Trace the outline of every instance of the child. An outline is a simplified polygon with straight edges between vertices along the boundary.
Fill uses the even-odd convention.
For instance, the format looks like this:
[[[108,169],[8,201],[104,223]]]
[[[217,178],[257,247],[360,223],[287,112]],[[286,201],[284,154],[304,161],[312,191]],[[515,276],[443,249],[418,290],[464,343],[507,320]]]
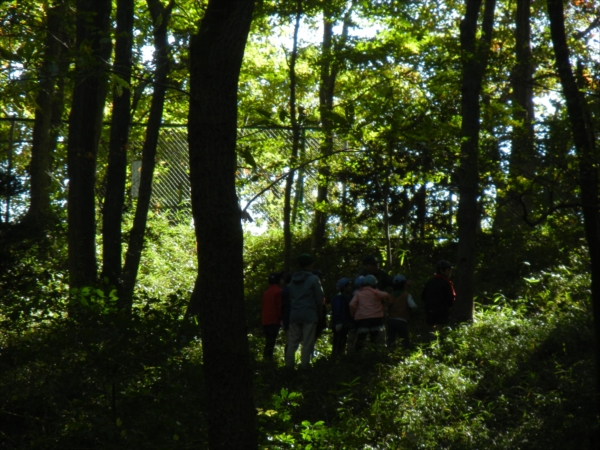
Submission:
[[[402,343],[404,348],[408,348],[410,344],[409,340],[408,325],[408,319],[410,314],[410,310],[416,308],[416,304],[410,294],[405,290],[407,281],[403,275],[396,275],[393,279],[393,294],[392,299],[388,307],[388,347],[393,347],[398,336],[404,341]]]
[[[263,355],[264,361],[272,361],[274,349],[277,337],[279,333],[282,319],[282,298],[281,296],[284,272],[277,272],[269,275],[268,280],[270,286],[264,293],[262,297],[262,323],[265,336],[265,345]]]
[[[384,305],[391,301],[391,296],[387,293],[376,289],[377,279],[372,275],[368,275],[364,277],[364,286],[357,291],[349,305],[350,311],[354,318],[358,332],[356,343],[356,351],[362,350],[368,333],[372,344],[376,344],[379,338],[380,332],[384,330],[383,322],[384,312]]]
[[[332,355],[338,355],[343,354],[347,341],[349,331],[352,329],[354,321],[350,313],[349,304],[352,299],[353,285],[351,280],[347,278],[341,278],[337,283],[338,294],[333,297],[332,302],[332,326],[333,334]]]

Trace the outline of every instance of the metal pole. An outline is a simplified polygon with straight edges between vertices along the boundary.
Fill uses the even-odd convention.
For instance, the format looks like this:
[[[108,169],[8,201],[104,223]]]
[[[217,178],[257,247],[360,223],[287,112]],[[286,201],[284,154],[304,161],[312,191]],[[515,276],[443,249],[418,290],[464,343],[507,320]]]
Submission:
[[[8,158],[8,165],[7,178],[9,182],[7,194],[5,221],[8,225],[10,218],[10,208],[11,192],[10,192],[12,185],[12,169],[13,149],[14,131],[16,120],[16,116],[14,115],[10,118],[12,119],[9,137]]]

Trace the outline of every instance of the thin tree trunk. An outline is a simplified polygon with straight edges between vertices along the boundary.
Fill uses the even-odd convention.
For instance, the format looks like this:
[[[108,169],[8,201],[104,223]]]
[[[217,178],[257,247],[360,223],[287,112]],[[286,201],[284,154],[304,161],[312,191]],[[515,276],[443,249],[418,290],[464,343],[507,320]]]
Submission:
[[[562,0],[547,0],[550,28],[558,72],[562,85],[575,146],[578,158],[580,192],[584,222],[584,228],[589,251],[591,266],[591,292],[595,329],[595,342],[597,390],[600,393],[600,223],[598,215],[598,157],[595,145],[595,138],[589,115],[585,98],[579,89],[569,61],[569,53],[564,24],[564,14]]]
[[[24,221],[37,229],[44,229],[50,215],[50,194],[51,180],[50,173],[52,161],[53,143],[53,120],[54,106],[57,89],[57,82],[60,77],[59,71],[61,55],[64,49],[64,43],[60,41],[63,34],[65,7],[64,3],[60,3],[47,11],[47,34],[44,47],[44,57],[40,73],[39,91],[36,100],[35,120],[33,129],[30,171],[30,206]]]
[[[154,89],[144,144],[142,151],[142,164],[138,199],[132,228],[130,234],[122,277],[122,287],[120,293],[120,308],[127,313],[131,313],[133,294],[141,258],[152,189],[152,183],[155,166],[159,134],[161,126],[166,90],[166,86],[169,69],[169,47],[167,33],[167,28],[175,0],[171,0],[167,7],[164,7],[160,0],[146,0],[154,23],[154,40],[156,69],[154,83]]]
[[[198,276],[187,313],[198,316],[200,322],[207,396],[209,432],[209,446],[210,450],[225,449],[257,449],[256,412],[252,390],[252,376],[245,318],[243,275],[243,239],[240,210],[235,188],[237,117],[237,94],[239,75],[255,2],[244,0],[209,0],[198,34],[192,37],[190,52],[191,58],[190,81],[191,95],[188,122],[192,207],[198,245]]]
[[[96,232],[95,201],[96,164],[99,141],[102,127],[103,111],[107,89],[106,62],[110,56],[111,48],[109,34],[111,0],[77,0],[76,48],[80,53],[76,63],[76,77],[69,123],[67,151],[67,160],[69,184],[68,197],[68,243],[70,284],[71,289],[94,284],[96,280],[97,270],[95,236]]]
[[[113,107],[108,159],[106,196],[103,207],[103,276],[108,278],[111,285],[119,287],[122,262],[122,235],[121,231],[122,215],[125,199],[125,191],[127,160],[127,148],[131,118],[131,92],[129,86],[131,82],[132,64],[133,24],[134,0],[117,0],[117,17],[114,71],[127,85],[127,87],[120,86],[113,91]]]
[[[290,118],[292,130],[292,148],[290,160],[290,172],[286,180],[284,195],[284,215],[283,220],[284,242],[284,269],[286,272],[291,270],[291,261],[292,247],[291,200],[295,171],[293,168],[297,166],[298,154],[300,138],[300,132],[297,114],[297,106],[296,91],[297,85],[296,68],[296,64],[298,52],[298,35],[302,13],[302,0],[297,0],[297,10],[294,29],[293,46],[290,58],[289,76],[290,80]]]
[[[476,263],[476,250],[479,213],[477,198],[479,194],[479,170],[478,165],[479,153],[480,109],[480,96],[483,78],[488,58],[492,32],[495,7],[495,0],[486,0],[483,18],[481,43],[476,40],[478,18],[482,0],[467,0],[465,17],[460,26],[461,56],[463,73],[461,107],[462,120],[461,133],[461,162],[458,170],[459,200],[457,219],[458,223],[458,249],[456,278],[457,292],[457,301],[454,311],[455,320],[459,322],[473,321],[474,289],[473,285]]]
[[[334,141],[333,124],[330,117],[333,110],[333,103],[335,91],[335,85],[340,66],[338,51],[334,51],[333,38],[333,32],[334,20],[330,5],[325,1],[324,6],[322,54],[319,93],[319,109],[324,138],[322,149],[323,155],[330,155],[334,149]],[[324,159],[319,163],[317,195],[312,238],[312,249],[316,250],[323,247],[326,237],[326,227],[328,216],[326,209],[328,198],[328,180],[330,176],[330,163],[329,159]],[[338,50],[345,45],[351,20],[352,5],[345,15],[340,44],[335,48]]]

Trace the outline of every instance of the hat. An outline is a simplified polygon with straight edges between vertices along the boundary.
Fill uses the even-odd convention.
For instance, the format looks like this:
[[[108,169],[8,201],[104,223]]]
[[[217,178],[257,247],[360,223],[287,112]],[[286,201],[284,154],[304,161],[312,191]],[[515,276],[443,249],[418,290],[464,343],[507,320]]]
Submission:
[[[305,254],[300,255],[298,259],[298,265],[302,268],[307,266],[313,263],[314,261],[313,257],[309,254],[307,253],[303,253]]]
[[[377,285],[378,281],[373,275],[368,275],[364,277],[364,285],[371,286],[373,287]]]
[[[449,261],[445,260],[441,260],[437,262],[436,266],[437,270],[443,270],[450,269],[452,268],[452,264]]]
[[[394,275],[393,282],[394,285],[402,283],[407,281],[406,277],[404,275],[400,274],[395,276]]]
[[[354,284],[354,286],[357,288],[363,287],[364,285],[364,276],[359,276],[355,279]]]
[[[339,291],[342,291],[350,282],[351,284],[351,280],[347,278],[342,278],[338,280],[336,286]]]
[[[270,284],[278,284],[283,276],[284,275],[284,271],[279,271],[281,272],[275,272],[270,274],[268,278],[269,285]]]
[[[379,263],[379,259],[375,256],[368,256],[364,258],[363,259],[363,264],[368,265],[375,265]]]

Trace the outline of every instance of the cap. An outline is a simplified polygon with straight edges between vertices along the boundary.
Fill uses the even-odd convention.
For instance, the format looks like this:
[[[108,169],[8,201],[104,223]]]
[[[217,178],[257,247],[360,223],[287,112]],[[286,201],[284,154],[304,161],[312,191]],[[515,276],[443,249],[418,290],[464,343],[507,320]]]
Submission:
[[[354,284],[354,286],[357,288],[363,287],[364,285],[364,276],[359,276],[355,279]]]
[[[342,278],[338,280],[336,286],[339,291],[342,291],[350,282],[351,284],[351,280],[347,278]]]
[[[368,275],[364,277],[364,284],[368,286],[372,286],[372,287],[376,286],[378,281],[375,276],[371,275]]]
[[[406,277],[404,275],[400,274],[395,276],[394,276],[393,280],[393,284],[399,284],[407,281]]]
[[[445,260],[441,260],[437,262],[436,266],[437,270],[443,270],[450,269],[452,268],[452,264],[449,261]]]

